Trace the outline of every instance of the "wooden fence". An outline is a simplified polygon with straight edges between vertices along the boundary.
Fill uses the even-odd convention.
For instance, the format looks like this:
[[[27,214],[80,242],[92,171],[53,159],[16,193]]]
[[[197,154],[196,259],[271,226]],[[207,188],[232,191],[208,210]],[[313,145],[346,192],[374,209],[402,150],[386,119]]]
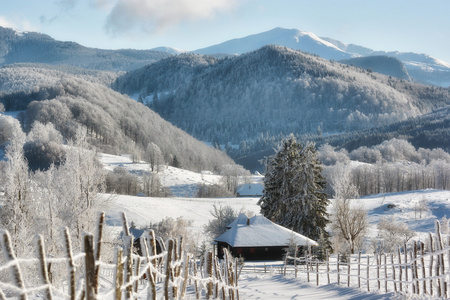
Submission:
[[[102,236],[105,216],[103,212],[99,218],[96,240],[91,233],[84,236],[84,252],[73,254],[68,228],[64,232],[64,246],[66,255],[61,258],[53,258],[47,257],[42,236],[38,237],[36,241],[36,258],[17,258],[11,245],[10,234],[6,231],[0,231],[2,249],[4,261],[0,266],[0,299],[12,298],[17,299],[40,298],[51,299],[55,297],[59,299],[158,299],[183,299],[188,296],[192,299],[239,299],[238,286],[237,282],[241,269],[237,259],[232,258],[228,251],[221,262],[209,252],[201,259],[196,259],[184,250],[182,238],[168,240],[166,248],[164,244],[161,253],[157,253],[156,238],[153,231],[148,232],[141,238],[142,256],[135,254],[133,250],[133,239],[129,232],[126,218],[123,214],[123,226],[124,234],[122,247],[116,247],[114,263],[101,261],[101,250],[106,246],[102,241]],[[65,264],[67,268],[66,279],[62,287],[54,285],[48,268],[56,264]],[[30,275],[36,279],[33,285],[27,286],[24,275],[30,277],[29,272],[38,272]]]
[[[327,252],[326,261],[319,261],[312,256],[310,251],[305,252],[302,258],[287,257],[284,267],[284,274],[293,273],[295,277],[301,277],[309,282],[313,282],[317,285],[326,284],[336,284],[364,289],[368,291],[391,292],[400,292],[412,294],[428,295],[441,298],[450,298],[450,235],[445,238],[440,234],[439,221],[436,221],[436,234],[430,233],[426,243],[416,242],[408,249],[405,244],[402,249],[398,248],[395,253],[357,254],[348,254],[343,257],[339,255],[334,255],[330,257]],[[293,264],[287,264],[288,260],[293,261]]]

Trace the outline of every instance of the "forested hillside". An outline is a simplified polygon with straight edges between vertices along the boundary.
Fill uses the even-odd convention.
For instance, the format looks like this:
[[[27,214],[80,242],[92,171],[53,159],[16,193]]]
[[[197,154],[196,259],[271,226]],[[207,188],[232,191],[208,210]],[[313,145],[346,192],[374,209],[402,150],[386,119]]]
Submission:
[[[383,56],[368,56],[366,57],[361,57],[342,60],[338,62],[358,67],[364,69],[368,69],[378,73],[410,81],[411,79],[405,66],[401,61],[393,57]]]
[[[0,27],[0,66],[9,64],[20,63],[42,63],[49,64],[68,65],[91,69],[116,71],[131,70],[141,67],[158,60],[172,55],[172,53],[149,50],[135,50],[131,49],[111,50],[105,50],[85,47],[73,42],[63,42],[55,40],[47,35],[34,32],[20,32],[7,28]]]
[[[211,141],[223,144],[231,143],[238,144],[246,140],[253,140],[262,135],[267,136],[284,135],[292,132],[298,134],[335,133],[372,128],[385,125],[429,112],[450,103],[450,94],[448,89],[420,85],[400,80],[362,69],[326,60],[294,50],[278,46],[266,46],[256,51],[230,58],[220,59],[189,54],[169,58],[119,77],[113,85],[114,89],[131,94],[139,94],[140,99],[167,120],[201,140]]]
[[[42,69],[35,66],[29,67],[4,68],[1,83],[10,88],[13,92],[1,92],[0,100],[8,111],[20,109],[26,110],[19,117],[23,127],[27,131],[31,130],[36,121],[45,124],[52,123],[66,140],[73,138],[78,127],[82,125],[87,128],[89,141],[101,151],[117,154],[124,153],[132,153],[137,158],[148,160],[150,155],[156,155],[160,156],[159,163],[176,164],[180,167],[196,171],[203,170],[220,171],[223,165],[235,164],[230,158],[222,152],[211,148],[170,124],[147,107],[131,99],[112,90],[97,80],[88,81],[90,75],[77,76],[53,70]],[[20,87],[14,87],[14,83],[20,83]],[[25,89],[33,86],[31,90]]]
[[[314,142],[318,148],[327,144],[341,151],[347,152],[351,152],[363,147],[367,148],[374,147],[388,140],[395,139],[400,139],[408,142],[414,147],[418,149],[440,149],[450,153],[450,105],[433,112],[403,121],[387,125],[369,129],[330,135],[313,135],[309,134],[296,136],[300,140]],[[266,135],[261,135],[253,139],[248,139],[241,143],[241,147],[237,148],[228,148],[228,154],[232,157],[240,164],[251,170],[256,170],[263,171],[264,167],[260,162],[267,156],[272,155],[277,144],[282,140],[283,136],[279,135],[272,136]],[[374,163],[378,160],[371,155],[366,155],[367,162]],[[330,157],[323,157],[328,160],[333,160],[335,156],[331,155]]]

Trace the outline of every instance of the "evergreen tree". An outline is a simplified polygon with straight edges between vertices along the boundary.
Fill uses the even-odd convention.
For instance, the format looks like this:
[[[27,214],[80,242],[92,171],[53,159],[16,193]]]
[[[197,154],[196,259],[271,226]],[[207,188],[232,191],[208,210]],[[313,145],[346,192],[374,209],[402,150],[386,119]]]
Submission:
[[[328,240],[329,235],[324,228],[329,222],[326,210],[329,203],[327,196],[324,192],[326,182],[324,178],[321,174],[322,166],[320,162],[317,158],[317,153],[314,144],[309,143],[304,146],[298,143],[292,133],[289,137],[282,141],[276,154],[268,158],[266,165],[266,172],[264,180],[264,188],[263,195],[258,203],[261,207],[261,212],[265,217],[274,221],[274,222],[286,227],[317,241],[320,239],[325,240],[327,245],[329,245]]]

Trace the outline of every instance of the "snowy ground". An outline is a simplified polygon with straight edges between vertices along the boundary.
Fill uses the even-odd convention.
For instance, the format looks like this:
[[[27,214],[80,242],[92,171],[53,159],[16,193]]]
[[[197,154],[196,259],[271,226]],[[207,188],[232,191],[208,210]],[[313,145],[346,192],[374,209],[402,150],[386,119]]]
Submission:
[[[403,297],[394,295],[394,293],[382,294],[374,293],[370,293],[354,288],[349,288],[333,284],[316,287],[314,284],[305,282],[290,276],[277,275],[268,275],[264,276],[252,275],[245,275],[240,277],[239,284],[240,299],[260,299],[264,300],[271,299],[334,299],[338,300],[349,299],[357,300],[362,299],[406,299]]]
[[[163,185],[170,188],[175,196],[170,198],[154,198],[146,197],[107,195],[105,203],[109,226],[120,225],[120,212],[126,212],[129,222],[133,221],[137,226],[143,226],[160,221],[166,217],[176,218],[181,217],[192,221],[192,232],[201,234],[204,226],[212,217],[210,212],[214,204],[229,205],[237,211],[259,213],[258,198],[189,198],[194,194],[198,183],[215,183],[221,178],[206,171],[201,174],[164,166],[158,174]],[[410,228],[417,232],[415,239],[425,238],[429,231],[434,231],[434,221],[445,216],[450,216],[450,191],[424,190],[374,195],[355,200],[367,210],[370,223],[369,239],[377,236],[377,223],[383,216],[395,216],[397,220],[406,222]],[[412,299],[407,296],[397,296],[391,293],[385,294],[372,294],[353,288],[348,288],[331,284],[317,287],[302,280],[275,274],[258,275],[246,272],[239,280],[241,299],[389,299]],[[118,165],[136,174],[149,172],[149,166],[145,164],[133,164],[129,156],[120,156],[102,155],[102,161],[107,169],[111,170]],[[419,210],[421,202],[426,204],[426,210]],[[254,181],[262,180],[260,176],[255,176]]]

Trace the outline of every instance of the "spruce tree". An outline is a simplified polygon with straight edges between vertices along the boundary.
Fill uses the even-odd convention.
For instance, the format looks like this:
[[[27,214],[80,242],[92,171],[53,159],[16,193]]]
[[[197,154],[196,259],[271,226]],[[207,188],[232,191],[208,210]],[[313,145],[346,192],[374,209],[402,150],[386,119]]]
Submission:
[[[289,137],[282,141],[278,148],[277,153],[266,160],[266,171],[264,179],[264,188],[263,195],[258,203],[261,207],[261,213],[267,218],[285,227],[289,228],[314,240],[325,240],[328,247],[329,245],[328,240],[329,234],[324,228],[329,222],[326,210],[329,203],[327,196],[324,192],[326,182],[324,178],[321,174],[322,168],[321,162],[317,159],[317,153],[314,144],[308,143],[304,146],[297,142],[292,133]]]

